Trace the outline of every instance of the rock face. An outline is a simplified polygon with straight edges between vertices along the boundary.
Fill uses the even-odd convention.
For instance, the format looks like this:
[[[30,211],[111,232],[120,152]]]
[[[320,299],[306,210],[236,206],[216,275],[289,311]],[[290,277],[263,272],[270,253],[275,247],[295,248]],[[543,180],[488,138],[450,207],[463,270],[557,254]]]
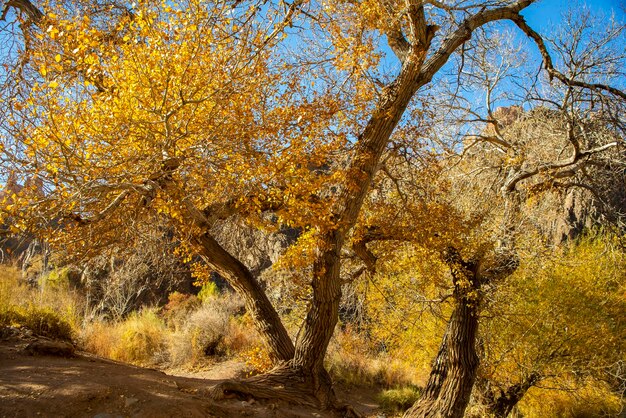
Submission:
[[[517,184],[517,188],[522,198],[522,215],[525,223],[531,225],[556,244],[574,238],[586,230],[600,225],[615,225],[624,230],[626,225],[626,148],[618,146],[583,157],[566,168],[551,169],[556,164],[566,164],[570,162],[576,145],[582,150],[596,149],[606,144],[624,141],[599,116],[593,115],[585,119],[575,120],[573,130],[564,116],[553,110],[539,108],[524,112],[520,107],[498,108],[493,114],[499,125],[501,138],[513,146],[509,148],[498,146],[488,139],[496,137],[495,127],[491,124],[478,136],[468,138],[464,144],[463,170],[467,173],[479,173],[472,178],[488,197],[499,193],[511,173],[538,172]]]

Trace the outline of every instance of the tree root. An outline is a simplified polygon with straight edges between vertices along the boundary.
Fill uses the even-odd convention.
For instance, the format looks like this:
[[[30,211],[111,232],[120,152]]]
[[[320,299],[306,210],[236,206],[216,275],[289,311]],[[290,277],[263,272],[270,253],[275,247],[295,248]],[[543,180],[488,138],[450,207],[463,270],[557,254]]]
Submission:
[[[228,380],[218,384],[209,390],[209,396],[215,400],[221,400],[236,396],[242,396],[248,398],[282,401],[291,404],[305,406],[321,410],[330,410],[340,413],[342,417],[358,418],[362,416],[350,405],[338,403],[326,372],[324,371],[321,377],[315,378],[308,376],[299,370],[288,365],[281,365],[267,373],[256,376],[243,380]]]

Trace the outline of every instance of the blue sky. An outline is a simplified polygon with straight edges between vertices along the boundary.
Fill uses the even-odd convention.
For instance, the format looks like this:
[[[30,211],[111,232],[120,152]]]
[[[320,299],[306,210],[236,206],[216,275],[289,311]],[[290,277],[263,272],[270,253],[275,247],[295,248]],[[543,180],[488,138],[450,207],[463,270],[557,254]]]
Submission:
[[[626,0],[589,0],[580,2],[565,0],[541,0],[527,8],[523,13],[529,23],[534,26],[539,30],[551,25],[558,24],[561,18],[562,13],[576,3],[587,6],[593,11],[605,13],[608,17],[613,13],[621,20],[625,19]]]

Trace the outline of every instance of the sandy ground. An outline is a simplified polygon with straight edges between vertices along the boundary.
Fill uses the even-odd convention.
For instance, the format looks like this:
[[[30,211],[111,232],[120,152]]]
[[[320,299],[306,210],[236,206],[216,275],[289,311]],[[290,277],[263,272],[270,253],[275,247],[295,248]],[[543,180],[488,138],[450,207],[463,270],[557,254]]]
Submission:
[[[241,369],[241,364],[234,362],[226,362],[206,371],[195,373],[179,371],[164,372],[134,366],[100,358],[82,352],[76,353],[74,357],[63,357],[48,355],[30,355],[25,351],[26,341],[16,338],[0,340],[0,417],[71,417],[116,418],[122,417],[145,418],[172,417],[274,417],[278,418],[303,417],[331,417],[316,411],[280,404],[232,399],[216,402],[207,397],[207,389],[224,379],[235,377]],[[340,398],[352,405],[365,416],[380,416],[373,401],[374,392],[338,390]]]

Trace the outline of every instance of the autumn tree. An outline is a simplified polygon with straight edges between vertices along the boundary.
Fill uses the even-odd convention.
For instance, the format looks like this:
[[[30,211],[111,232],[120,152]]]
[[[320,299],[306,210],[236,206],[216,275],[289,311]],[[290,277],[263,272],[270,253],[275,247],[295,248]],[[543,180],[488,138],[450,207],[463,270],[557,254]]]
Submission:
[[[584,35],[593,25],[591,15],[583,14],[578,20],[571,16],[566,21],[569,31],[553,40],[555,53],[562,57],[563,73],[555,70],[546,46],[524,22],[516,22],[538,45],[548,71],[557,81],[552,86],[518,57],[524,51],[505,36],[497,37],[481,34],[467,45],[468,54],[458,61],[458,73],[464,88],[472,92],[483,91],[484,104],[475,105],[455,87],[439,89],[439,101],[433,96],[434,106],[442,112],[422,112],[440,132],[430,132],[430,142],[438,149],[445,167],[440,176],[448,178],[447,187],[439,186],[440,192],[450,194],[432,199],[423,208],[438,204],[447,216],[447,226],[434,215],[427,227],[421,217],[434,211],[415,209],[416,203],[429,193],[429,187],[406,174],[423,164],[424,152],[417,158],[406,152],[407,146],[396,140],[404,168],[383,169],[380,178],[384,197],[372,195],[363,234],[354,250],[372,272],[385,247],[379,243],[383,240],[407,241],[439,252],[439,257],[450,269],[455,303],[424,394],[406,416],[462,416],[469,400],[480,361],[476,348],[480,314],[491,291],[505,281],[518,267],[520,256],[516,241],[520,235],[536,229],[557,235],[551,222],[588,224],[610,221],[623,226],[623,196],[620,185],[624,183],[623,122],[624,92],[610,86],[583,82],[599,74],[619,84],[623,75],[613,64],[625,60],[618,47],[623,40],[624,26],[613,21],[600,35]],[[534,80],[527,89],[520,87],[512,93],[509,86],[523,79]],[[565,225],[566,236],[573,236],[581,225]],[[461,152],[456,150],[454,125],[459,127],[456,137],[460,138]],[[497,103],[520,105],[496,109]],[[476,124],[479,132],[468,134],[472,124]],[[379,209],[396,205],[395,211]],[[362,241],[371,242],[369,252]],[[509,56],[501,54],[503,50],[513,52]],[[422,236],[431,227],[430,236]],[[391,225],[402,225],[395,231]],[[425,178],[423,170],[417,177]],[[559,208],[565,203],[566,212]]]
[[[498,20],[512,20],[544,50],[542,40],[526,23],[521,13],[533,0],[489,2],[381,1],[318,3],[303,0],[271,2],[140,1],[131,5],[121,2],[49,2],[38,6],[26,0],[6,1],[3,16],[20,25],[4,38],[16,42],[7,56],[3,102],[3,166],[21,175],[42,179],[45,195],[36,197],[25,189],[9,207],[16,230],[31,229],[85,258],[113,243],[132,239],[136,225],[166,218],[178,236],[184,258],[200,255],[205,262],[196,268],[200,277],[208,268],[224,277],[241,296],[278,367],[270,372],[241,382],[227,382],[214,390],[217,397],[224,391],[238,391],[261,397],[276,397],[329,409],[337,402],[322,362],[337,321],[341,290],[341,253],[355,225],[396,127],[412,124],[402,116],[421,90],[434,80],[455,53],[461,51],[476,31]],[[258,280],[245,265],[222,246],[211,230],[218,220],[235,216],[252,225],[275,229],[279,224],[303,229],[298,245],[310,270],[311,295],[308,312],[295,342],[291,339]],[[612,91],[608,85],[588,85],[558,71],[544,53],[544,66],[553,78],[602,91]],[[455,417],[462,413],[466,391],[473,379],[473,372],[466,377],[446,380],[446,385],[461,385],[459,403],[453,400]],[[452,250],[448,256],[460,283],[467,283],[465,262]],[[397,66],[387,71],[380,62],[384,41],[395,54]],[[476,329],[470,311],[467,327]],[[465,291],[459,293],[459,300],[468,300]],[[441,414],[450,416],[443,404]]]
[[[624,390],[624,376],[619,365],[623,350],[622,344],[626,330],[623,320],[625,306],[621,295],[624,284],[623,270],[624,256],[618,235],[590,233],[551,251],[535,244],[536,238],[526,242],[536,247],[521,262],[519,270],[492,293],[484,317],[482,335],[483,358],[479,388],[484,397],[484,402],[495,416],[504,417],[535,387],[575,392],[578,386],[590,381],[607,382],[620,397]]]

